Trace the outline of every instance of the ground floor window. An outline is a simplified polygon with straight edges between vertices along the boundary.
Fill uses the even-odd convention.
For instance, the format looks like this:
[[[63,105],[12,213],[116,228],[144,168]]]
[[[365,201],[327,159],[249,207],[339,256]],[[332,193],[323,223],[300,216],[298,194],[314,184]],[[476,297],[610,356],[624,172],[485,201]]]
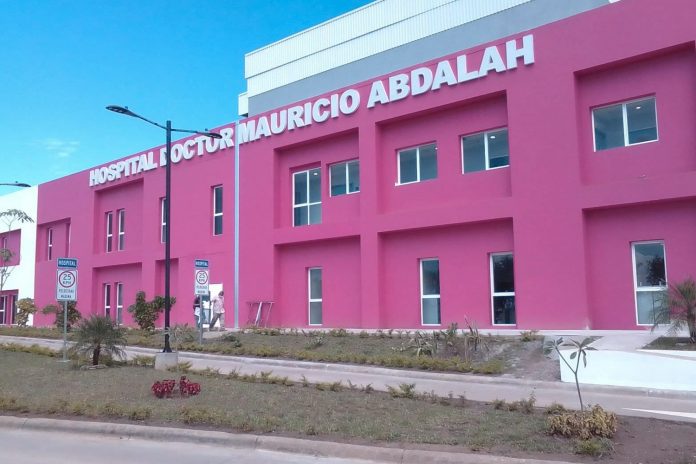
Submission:
[[[498,325],[516,325],[515,302],[514,277],[514,265],[512,253],[493,253],[490,258],[491,287],[493,320],[493,324]]]
[[[439,259],[421,259],[420,264],[421,296],[421,313],[423,325],[441,325],[440,302],[440,287],[439,264]]]
[[[323,296],[322,293],[322,268],[310,268],[308,271],[308,289],[309,311],[309,325],[321,325],[323,320],[322,315]]]
[[[8,305],[9,296],[7,295],[2,295],[4,296],[0,296],[0,324],[6,324],[7,322],[6,317]]]
[[[632,244],[634,280],[634,288],[636,305],[637,321],[638,325],[652,325],[656,322],[655,315],[661,306],[667,286],[664,241],[652,241],[650,242],[637,242]]]
[[[104,314],[107,318],[111,316],[111,288],[110,284],[103,284],[104,306]]]
[[[116,321],[119,325],[123,323],[123,283],[120,282],[115,284],[116,288]]]

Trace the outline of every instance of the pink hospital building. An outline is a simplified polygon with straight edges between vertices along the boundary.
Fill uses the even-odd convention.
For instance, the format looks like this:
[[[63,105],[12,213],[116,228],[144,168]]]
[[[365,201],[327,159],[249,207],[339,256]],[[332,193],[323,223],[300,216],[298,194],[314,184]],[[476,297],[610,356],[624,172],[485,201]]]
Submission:
[[[434,329],[469,320],[486,329],[545,329],[642,330],[653,325],[654,311],[667,285],[696,274],[696,7],[688,0],[588,0],[414,1],[395,9],[393,0],[380,0],[246,55],[247,92],[240,97],[241,120],[219,128],[220,141],[197,136],[175,142],[172,152],[172,268],[173,323],[192,323],[194,259],[210,260],[210,280],[225,289],[228,326],[244,326],[254,314],[253,302],[273,302],[268,326],[369,329],[384,328]],[[164,230],[170,220],[163,215],[165,150],[160,146],[38,186],[35,298],[39,307],[55,301],[56,257],[70,256],[79,260],[78,308],[84,314],[108,314],[126,325],[135,325],[127,310],[141,289],[150,297],[163,294]],[[47,316],[36,315],[37,326],[52,323]]]

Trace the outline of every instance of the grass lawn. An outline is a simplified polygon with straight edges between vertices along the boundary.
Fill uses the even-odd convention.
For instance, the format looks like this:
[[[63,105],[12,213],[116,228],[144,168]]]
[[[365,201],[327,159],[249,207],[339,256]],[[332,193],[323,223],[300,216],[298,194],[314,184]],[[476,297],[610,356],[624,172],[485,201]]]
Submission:
[[[386,393],[360,391],[346,387],[332,391],[326,386],[285,385],[249,382],[222,376],[187,375],[191,380],[202,384],[202,394],[187,398],[156,399],[149,389],[155,380],[175,377],[174,373],[165,373],[144,367],[118,367],[94,370],[82,370],[57,362],[55,358],[28,353],[0,350],[0,363],[3,367],[3,374],[0,378],[0,410],[44,415],[77,416],[113,419],[141,419],[154,424],[195,425],[223,430],[279,434],[364,442],[384,441],[423,444],[456,445],[470,449],[512,454],[521,453],[542,453],[561,454],[572,453],[572,441],[545,435],[545,416],[541,413],[530,414],[498,410],[487,404],[466,401],[458,398],[424,399],[394,398]]]
[[[644,347],[644,349],[665,350],[673,350],[696,351],[696,344],[690,342],[688,337],[660,337]]]
[[[466,340],[460,336],[448,341],[442,338],[436,341],[431,338],[424,342],[437,346],[432,356],[417,356],[413,344],[414,331],[386,331],[370,334],[366,332],[354,334],[339,330],[317,333],[292,330],[266,329],[248,330],[238,333],[229,333],[220,338],[204,340],[203,345],[197,344],[198,336],[190,327],[181,332],[181,336],[172,340],[174,348],[184,351],[200,351],[232,355],[283,358],[322,362],[336,362],[377,365],[389,367],[489,374],[500,374],[506,371],[510,359],[531,346],[518,337],[501,337],[481,336],[479,346],[476,350],[466,347]],[[62,338],[62,331],[55,329],[37,328],[1,327],[0,335],[9,335],[48,338]],[[162,333],[152,334],[138,330],[128,329],[125,334],[129,345],[152,347],[162,347]],[[535,338],[534,343],[540,344]]]

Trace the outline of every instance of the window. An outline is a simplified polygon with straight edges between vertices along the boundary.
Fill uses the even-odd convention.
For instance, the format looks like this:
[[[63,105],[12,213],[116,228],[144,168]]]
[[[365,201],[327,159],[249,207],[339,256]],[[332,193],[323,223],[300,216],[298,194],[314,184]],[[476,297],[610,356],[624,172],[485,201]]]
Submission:
[[[594,145],[596,151],[654,141],[658,140],[655,97],[638,100],[592,109],[593,119]]]
[[[338,163],[330,166],[330,182],[331,196],[336,196],[358,192],[360,189],[360,185],[359,160],[347,161],[349,162]]]
[[[112,252],[113,230],[113,212],[107,212],[105,218],[106,216],[106,252]]]
[[[71,223],[67,223],[67,237],[66,252],[66,256],[70,257],[71,247]]]
[[[123,283],[119,282],[115,284],[116,288],[116,321],[118,325],[122,324],[123,320],[122,318],[123,314]]]
[[[664,243],[660,241],[653,242],[632,243],[634,278],[634,284],[637,318],[637,324],[642,325],[652,325],[656,322],[655,317],[656,310],[660,309],[663,298],[667,288],[665,257]]]
[[[440,314],[440,288],[439,263],[439,259],[421,259],[420,264],[421,296],[421,312],[423,325],[438,325],[441,323]]]
[[[4,296],[0,296],[0,324],[6,324],[6,311],[8,303],[8,295],[2,295]]]
[[[53,243],[53,230],[52,228],[48,228],[47,233],[47,260],[51,260],[52,259]]]
[[[103,284],[104,306],[104,314],[106,317],[110,317],[111,305],[111,288],[110,284]]]
[[[322,268],[310,268],[308,271],[308,288],[309,310],[309,325],[322,325],[322,307],[323,303],[322,292]]]
[[[293,226],[299,226],[313,224],[320,224],[322,220],[321,201],[321,179],[320,168],[297,172],[293,174]]]
[[[166,229],[167,225],[166,208],[166,198],[160,198],[161,220],[161,226],[160,235],[161,243],[165,243],[166,239]]]
[[[398,184],[404,184],[423,181],[437,178],[437,161],[436,156],[437,148],[435,143],[399,151],[398,154]]]
[[[9,250],[8,245],[8,239],[7,237],[3,237],[2,240],[2,249],[5,250]]]
[[[493,324],[498,325],[516,325],[515,304],[514,277],[514,262],[512,253],[496,253],[490,255],[491,292],[493,316]]]
[[[462,137],[462,152],[463,172],[466,173],[494,169],[509,166],[508,128],[469,135]]]
[[[223,232],[223,186],[214,186],[213,189],[213,235],[221,235]]]
[[[117,211],[118,217],[118,250],[124,250],[125,246],[125,212],[124,208]]]

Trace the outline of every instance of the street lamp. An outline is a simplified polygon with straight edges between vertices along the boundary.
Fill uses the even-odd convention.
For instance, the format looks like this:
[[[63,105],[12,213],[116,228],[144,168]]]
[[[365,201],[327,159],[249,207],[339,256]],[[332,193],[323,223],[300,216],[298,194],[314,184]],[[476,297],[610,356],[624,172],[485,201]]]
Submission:
[[[12,183],[0,183],[0,186],[5,186],[24,187],[31,187],[31,185],[26,183],[21,183],[16,181]]]
[[[170,336],[169,332],[170,324],[170,312],[171,308],[170,295],[170,275],[171,259],[170,255],[171,205],[171,133],[174,132],[197,134],[217,139],[222,139],[221,135],[213,132],[203,131],[180,129],[172,128],[170,119],[166,121],[165,125],[162,125],[137,114],[125,107],[111,105],[106,107],[107,110],[140,119],[166,131],[166,144],[167,162],[165,166],[165,193],[164,212],[167,222],[165,230],[165,280],[164,284],[165,288],[165,320],[164,324],[165,340],[163,352],[168,353],[172,352],[170,344]]]

